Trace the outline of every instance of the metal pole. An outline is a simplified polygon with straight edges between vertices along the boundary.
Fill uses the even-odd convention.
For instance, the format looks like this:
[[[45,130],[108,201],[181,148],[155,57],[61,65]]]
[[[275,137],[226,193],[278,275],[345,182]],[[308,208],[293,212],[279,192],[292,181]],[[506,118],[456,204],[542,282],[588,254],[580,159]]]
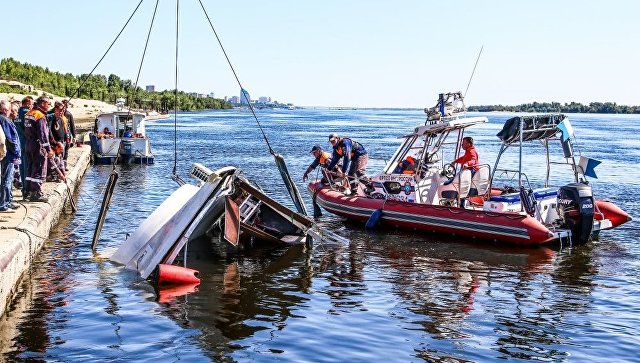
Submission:
[[[518,167],[519,173],[519,187],[523,186],[522,185],[522,154],[523,138],[524,124],[524,120],[521,116],[520,118],[520,122],[519,151],[519,169]]]

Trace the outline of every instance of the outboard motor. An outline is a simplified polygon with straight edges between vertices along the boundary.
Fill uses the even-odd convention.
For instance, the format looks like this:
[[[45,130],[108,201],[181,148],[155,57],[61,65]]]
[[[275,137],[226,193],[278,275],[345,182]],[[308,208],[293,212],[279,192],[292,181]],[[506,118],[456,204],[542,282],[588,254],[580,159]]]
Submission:
[[[580,183],[573,183],[561,187],[558,193],[558,211],[559,215],[564,221],[564,225],[572,231],[572,240],[578,243],[585,243],[589,240],[593,226],[594,214],[594,201],[591,186]]]

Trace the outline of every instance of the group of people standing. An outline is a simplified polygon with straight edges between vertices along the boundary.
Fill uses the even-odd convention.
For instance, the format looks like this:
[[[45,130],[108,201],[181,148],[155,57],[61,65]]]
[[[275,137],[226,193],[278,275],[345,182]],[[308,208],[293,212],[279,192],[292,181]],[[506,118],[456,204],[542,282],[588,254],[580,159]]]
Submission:
[[[39,97],[34,101],[33,97],[27,96],[21,101],[12,101],[0,100],[0,212],[12,212],[19,207],[13,200],[13,191],[14,183],[22,192],[23,200],[34,202],[48,202],[47,198],[42,191],[42,185],[51,174],[56,180],[65,180],[66,163],[68,150],[73,144],[76,136],[73,116],[67,109],[69,101],[55,102],[52,109],[51,99],[46,96]]]

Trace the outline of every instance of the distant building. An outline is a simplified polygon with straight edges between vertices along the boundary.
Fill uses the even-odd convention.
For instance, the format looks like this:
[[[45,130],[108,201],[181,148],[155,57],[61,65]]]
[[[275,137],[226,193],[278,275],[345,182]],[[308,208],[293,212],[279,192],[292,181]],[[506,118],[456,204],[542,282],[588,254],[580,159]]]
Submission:
[[[146,91],[149,92],[155,92],[155,85],[147,85],[145,88]]]
[[[208,95],[209,98],[215,98],[215,96],[214,92],[210,92]]]
[[[262,103],[266,104],[267,103],[271,103],[271,97],[267,97],[261,96],[263,97],[259,97],[258,102],[258,103]]]
[[[234,96],[230,97],[228,101],[233,104],[237,104],[240,103],[240,100],[238,96]]]
[[[240,104],[247,105],[251,102],[251,99],[249,93],[245,89],[241,89],[240,96]]]

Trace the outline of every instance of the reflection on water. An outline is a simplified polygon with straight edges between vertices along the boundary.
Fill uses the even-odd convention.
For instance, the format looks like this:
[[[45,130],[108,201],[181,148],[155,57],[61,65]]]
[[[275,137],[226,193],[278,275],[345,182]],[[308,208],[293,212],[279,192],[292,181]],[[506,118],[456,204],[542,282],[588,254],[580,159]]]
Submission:
[[[640,332],[637,221],[612,232],[603,232],[600,240],[583,246],[551,246],[529,249],[502,247],[463,239],[388,230],[368,234],[361,226],[327,214],[319,220],[320,226],[345,237],[345,242],[316,242],[311,250],[302,246],[251,251],[240,256],[229,256],[210,246],[217,241],[203,240],[204,250],[193,249],[188,266],[200,270],[201,285],[159,290],[104,258],[176,187],[168,178],[172,167],[172,123],[161,120],[149,126],[158,163],[150,167],[123,167],[96,256],[89,249],[101,191],[111,170],[103,167],[91,167],[81,187],[78,214],[65,217],[27,274],[10,309],[0,323],[0,350],[7,361],[93,361],[97,360],[228,361],[486,361],[512,359],[555,361],[586,361],[603,355],[619,361],[636,361]],[[422,116],[418,111],[374,110],[297,110],[289,113],[260,115],[276,151],[285,155],[294,179],[307,168],[309,144],[325,143],[327,132],[337,130],[364,142],[373,159],[388,157],[395,147],[396,136],[411,130]],[[229,164],[238,164],[274,198],[291,205],[257,131],[252,129],[250,115],[235,110],[210,114],[184,114],[180,118],[181,145],[178,170],[186,171],[191,162],[200,162],[214,169]],[[625,182],[640,177],[639,171],[626,169],[624,179],[611,177],[618,171],[617,160],[637,158],[635,143],[620,142],[613,161],[601,164],[603,178],[593,181],[594,191],[614,200],[636,217],[639,211],[632,196],[640,192],[639,184]],[[638,120],[612,118],[607,122],[577,115],[572,120],[584,153],[608,147],[598,136],[613,124],[635,134],[640,130]],[[494,115],[473,134],[483,159],[489,161],[498,144],[494,136],[508,115]],[[239,124],[247,127],[237,134],[244,146],[239,148],[218,134],[220,129],[232,134]],[[393,127],[375,126],[383,122],[393,122]],[[372,159],[372,168],[384,164]]]

